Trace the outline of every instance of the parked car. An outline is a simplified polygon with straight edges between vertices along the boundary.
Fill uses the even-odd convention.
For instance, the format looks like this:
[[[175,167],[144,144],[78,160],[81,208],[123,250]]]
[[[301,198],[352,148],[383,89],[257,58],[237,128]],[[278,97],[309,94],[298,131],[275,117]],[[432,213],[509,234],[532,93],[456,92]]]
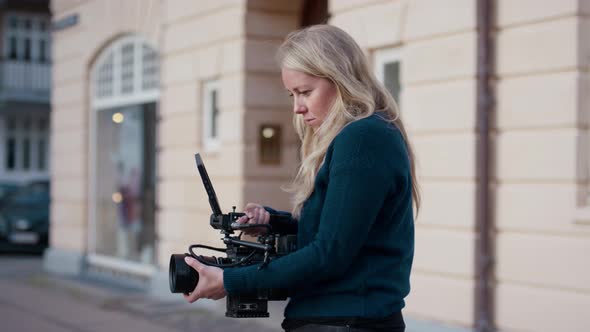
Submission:
[[[0,185],[0,209],[2,205],[4,200],[11,194],[19,188],[19,185],[15,183],[7,182],[1,182]]]
[[[48,181],[36,181],[28,184],[17,189],[5,197],[0,209],[0,251],[43,251],[48,245],[49,223],[50,186]]]

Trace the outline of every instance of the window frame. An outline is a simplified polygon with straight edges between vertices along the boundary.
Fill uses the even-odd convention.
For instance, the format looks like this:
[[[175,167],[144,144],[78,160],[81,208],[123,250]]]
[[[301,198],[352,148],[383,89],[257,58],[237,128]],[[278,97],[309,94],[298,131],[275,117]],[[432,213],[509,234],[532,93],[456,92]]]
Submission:
[[[401,103],[403,90],[402,77],[402,71],[401,69],[403,61],[402,60],[402,51],[398,46],[393,48],[381,49],[374,50],[374,73],[379,82],[385,86],[385,64],[397,62],[399,63],[399,75],[398,79],[400,83],[400,87],[397,96],[396,102],[401,109]],[[396,96],[392,94],[395,98]]]
[[[50,16],[37,14],[10,11],[3,14],[3,27],[4,31],[3,38],[3,49],[2,56],[9,61],[32,63],[46,64],[51,62],[51,53],[50,32],[48,28],[50,25]],[[12,51],[11,41],[13,37],[16,45],[15,58],[11,58],[11,49]],[[19,25],[23,20],[29,20],[31,25],[28,29]],[[27,52],[25,44],[27,39],[29,43],[28,58],[24,58]],[[18,22],[16,27],[11,26],[12,18]],[[42,50],[41,41],[44,45],[44,50]],[[44,25],[45,30],[41,29]]]
[[[107,112],[113,109],[137,105],[155,103],[156,126],[157,126],[160,100],[160,78],[161,60],[157,45],[146,39],[136,34],[130,34],[113,41],[103,49],[99,53],[91,67],[88,88],[90,111],[90,122],[88,136],[90,151],[88,166],[89,196],[89,207],[87,212],[88,220],[88,261],[91,265],[124,271],[149,277],[155,272],[154,264],[133,261],[104,255],[97,252],[97,213],[98,209],[97,200],[97,170],[99,164],[97,160],[97,145],[98,115],[102,112]],[[131,92],[125,94],[121,93],[121,48],[128,43],[133,43],[133,88]],[[155,71],[150,78],[155,83],[144,87],[143,81],[144,77],[142,69],[144,62],[143,50],[145,46],[154,53],[152,67]],[[106,76],[101,76],[100,69],[111,60],[110,67],[103,72],[110,73],[102,83],[109,83],[111,93],[105,95],[98,93],[102,87],[100,79]],[[157,159],[158,140],[157,136],[154,144]],[[157,173],[157,160],[156,162],[156,175]]]
[[[50,136],[48,128],[41,130],[38,127],[43,120],[48,127],[50,119],[46,116],[37,116],[27,115],[23,116],[12,115],[2,118],[2,123],[3,135],[1,135],[2,143],[1,154],[4,158],[2,161],[1,169],[5,175],[27,178],[35,178],[44,177],[49,174],[49,162]],[[8,160],[9,154],[8,143],[11,138],[14,142],[14,167],[9,169]],[[40,146],[36,143],[42,140],[44,143],[44,151],[40,151]],[[15,128],[9,129],[8,122],[14,121]],[[30,123],[30,128],[26,129],[24,125],[28,120]],[[36,166],[42,161],[44,167],[41,169]],[[27,149],[25,142],[29,142]],[[24,164],[26,159],[29,164]],[[38,159],[42,156],[44,160]]]
[[[111,43],[106,49],[102,50],[92,67],[90,82],[91,108],[96,110],[112,108],[127,104],[137,104],[147,101],[158,100],[160,96],[160,59],[156,46],[139,36],[131,34],[123,37]],[[130,91],[122,92],[122,76],[123,72],[122,53],[123,47],[133,44],[133,59],[132,66],[124,69],[131,69],[133,76],[132,87]],[[155,55],[152,60],[157,62],[152,67],[155,71],[149,77],[143,74],[144,59],[144,47],[151,50]],[[144,85],[144,78],[156,81],[156,84]],[[101,94],[106,91],[110,93]],[[102,80],[106,77],[109,80]]]

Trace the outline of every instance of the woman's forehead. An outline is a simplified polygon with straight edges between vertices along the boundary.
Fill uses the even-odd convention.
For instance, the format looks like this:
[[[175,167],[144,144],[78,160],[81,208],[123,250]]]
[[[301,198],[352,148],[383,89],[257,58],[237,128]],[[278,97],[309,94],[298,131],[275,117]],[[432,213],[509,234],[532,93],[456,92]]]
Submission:
[[[312,85],[317,83],[321,81],[321,78],[298,71],[286,68],[282,68],[282,78],[285,83],[294,86]]]

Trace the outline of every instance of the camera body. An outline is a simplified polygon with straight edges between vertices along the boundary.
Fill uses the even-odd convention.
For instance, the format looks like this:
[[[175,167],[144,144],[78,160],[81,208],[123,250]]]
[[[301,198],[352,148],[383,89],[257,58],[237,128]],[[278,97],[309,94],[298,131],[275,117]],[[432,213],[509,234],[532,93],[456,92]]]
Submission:
[[[193,248],[201,248],[213,249],[208,247],[199,245],[193,245],[189,247],[189,254],[175,254],[171,255],[169,274],[170,288],[172,293],[189,293],[197,286],[199,278],[198,273],[184,262],[184,256],[190,256],[205,264],[224,268],[253,265],[259,265],[259,269],[263,268],[273,260],[296,250],[297,246],[297,236],[293,234],[281,234],[272,231],[274,224],[276,229],[285,231],[286,227],[280,225],[286,222],[285,216],[271,215],[267,233],[258,237],[256,242],[242,240],[240,235],[234,236],[235,231],[246,228],[252,228],[253,225],[239,224],[235,221],[245,213],[232,212],[228,214],[217,215],[211,214],[210,225],[215,229],[221,230],[224,235],[223,241],[226,245],[226,249],[212,248],[226,253],[226,257],[215,257],[199,256],[193,253]],[[250,318],[269,317],[268,308],[268,301],[277,301],[286,300],[288,296],[286,289],[260,289],[254,292],[227,296],[226,311],[226,316],[237,318]]]
[[[271,233],[258,237],[256,244],[264,246],[269,244],[272,248],[268,253],[260,248],[255,248],[243,246],[243,242],[235,243],[238,238],[228,241],[224,238],[227,248],[227,254],[226,263],[233,264],[242,261],[253,254],[251,258],[251,264],[261,264],[262,267],[267,262],[296,250],[297,242],[297,236],[292,234],[283,235],[271,232]],[[268,308],[268,301],[277,301],[286,300],[288,296],[287,289],[260,289],[254,292],[235,295],[228,295],[226,305],[226,317],[242,318],[269,317]],[[225,232],[233,231],[232,226],[232,220],[236,220],[244,213],[229,213],[226,223],[220,218],[212,215],[210,224],[214,228],[220,227]],[[271,225],[279,222],[279,217],[271,216]]]
[[[289,216],[283,215],[271,214],[269,224],[241,224],[236,221],[245,213],[235,212],[235,205],[231,213],[222,214],[215,192],[199,154],[195,154],[198,169],[207,192],[213,213],[210,218],[210,226],[220,231],[224,236],[222,240],[226,248],[214,248],[198,244],[189,246],[188,254],[172,254],[170,259],[169,274],[170,289],[172,293],[188,293],[193,291],[198,284],[199,276],[197,272],[185,263],[184,258],[188,256],[195,258],[203,264],[223,268],[257,265],[259,270],[264,268],[273,260],[297,250],[297,226]],[[268,308],[268,300],[277,301],[286,300],[288,296],[286,289],[260,289],[253,292],[227,296],[226,311],[226,316],[240,318],[269,317]],[[265,228],[266,232],[259,236],[255,242],[241,239],[241,232],[237,236],[233,233],[250,228]],[[203,248],[218,251],[225,253],[226,257],[216,257],[196,255],[193,250],[197,248]]]

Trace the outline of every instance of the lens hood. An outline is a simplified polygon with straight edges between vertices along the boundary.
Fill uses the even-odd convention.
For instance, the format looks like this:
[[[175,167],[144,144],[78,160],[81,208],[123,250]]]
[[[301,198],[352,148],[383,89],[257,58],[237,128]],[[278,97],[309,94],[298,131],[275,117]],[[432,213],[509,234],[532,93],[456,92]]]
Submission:
[[[169,282],[171,293],[182,293],[187,294],[195,289],[199,280],[199,276],[197,272],[184,261],[185,257],[190,256],[187,254],[173,254],[170,259],[169,272]]]

